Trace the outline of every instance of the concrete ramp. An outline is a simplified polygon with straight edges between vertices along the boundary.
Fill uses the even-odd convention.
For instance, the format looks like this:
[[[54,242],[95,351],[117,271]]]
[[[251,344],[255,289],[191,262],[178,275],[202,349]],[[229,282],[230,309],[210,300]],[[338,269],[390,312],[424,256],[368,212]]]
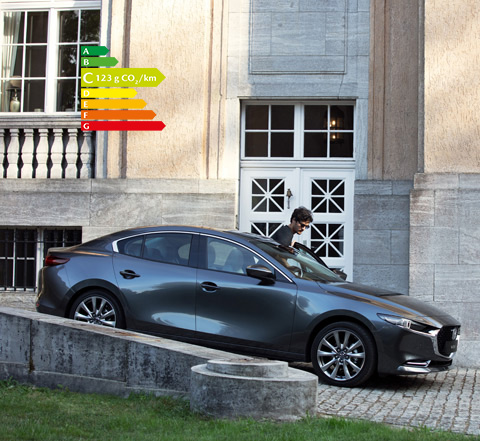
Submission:
[[[203,364],[212,359],[236,359],[238,355],[119,329],[112,329],[14,308],[0,307],[0,379],[4,380],[10,378],[38,386],[53,388],[62,386],[74,391],[89,393],[102,393],[126,396],[133,392],[145,392],[160,395],[189,395],[190,389],[191,368],[196,365]]]
[[[0,381],[12,378],[18,381],[44,387],[55,388],[61,386],[77,392],[107,394],[126,396],[133,392],[152,393],[156,395],[187,396],[194,399],[194,410],[218,417],[234,418],[240,416],[257,418],[292,419],[315,413],[318,378],[311,374],[288,368],[287,363],[243,357],[239,363],[238,355],[133,332],[93,325],[14,308],[0,307]]]

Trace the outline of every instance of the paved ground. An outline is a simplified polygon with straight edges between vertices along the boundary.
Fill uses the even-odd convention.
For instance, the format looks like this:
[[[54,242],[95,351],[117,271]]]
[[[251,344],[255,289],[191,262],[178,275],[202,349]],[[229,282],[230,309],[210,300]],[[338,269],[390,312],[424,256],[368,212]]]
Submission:
[[[424,427],[473,435],[480,435],[480,370],[459,368],[455,368],[450,371],[422,376],[396,376],[374,379],[365,387],[351,389],[334,387],[319,383],[318,412],[322,415],[367,420],[392,425],[408,427]]]
[[[374,379],[367,387],[348,389],[319,384],[318,410],[321,415],[360,419],[399,426],[416,427],[423,427],[475,435],[480,435],[480,370],[456,368],[446,372],[421,376],[403,376]],[[0,305],[34,310],[34,294],[19,293],[5,294],[0,292]],[[294,367],[302,367],[309,370],[304,364]]]

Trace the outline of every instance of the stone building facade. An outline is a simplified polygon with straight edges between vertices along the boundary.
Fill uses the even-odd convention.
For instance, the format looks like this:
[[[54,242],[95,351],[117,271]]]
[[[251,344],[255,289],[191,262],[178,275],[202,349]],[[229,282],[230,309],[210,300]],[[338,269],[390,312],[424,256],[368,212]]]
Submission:
[[[146,224],[190,224],[271,234],[288,219],[294,206],[305,205],[314,211],[314,226],[301,239],[319,251],[330,265],[345,269],[350,280],[385,287],[438,304],[461,321],[464,329],[457,363],[480,367],[480,328],[474,320],[480,302],[476,297],[476,281],[480,266],[479,240],[480,174],[478,123],[473,108],[479,100],[475,65],[480,53],[477,36],[480,7],[475,0],[401,0],[182,0],[5,0],[1,3],[4,63],[1,73],[0,153],[4,153],[0,181],[2,264],[2,287],[5,291],[28,292],[35,289],[34,277],[47,247],[79,239],[85,241],[115,230]],[[162,132],[81,132],[78,98],[78,48],[83,43],[106,45],[121,67],[156,67],[167,77],[157,88],[137,88],[138,94],[167,126]],[[30,254],[15,251],[22,245]]]

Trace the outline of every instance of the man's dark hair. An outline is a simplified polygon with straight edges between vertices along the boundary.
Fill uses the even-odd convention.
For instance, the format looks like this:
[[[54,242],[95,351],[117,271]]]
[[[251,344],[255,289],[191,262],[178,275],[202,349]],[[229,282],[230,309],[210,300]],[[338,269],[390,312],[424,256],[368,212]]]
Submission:
[[[291,221],[295,220],[299,222],[303,222],[307,221],[309,222],[313,222],[313,217],[312,212],[305,207],[302,206],[297,208],[293,211],[290,221]]]

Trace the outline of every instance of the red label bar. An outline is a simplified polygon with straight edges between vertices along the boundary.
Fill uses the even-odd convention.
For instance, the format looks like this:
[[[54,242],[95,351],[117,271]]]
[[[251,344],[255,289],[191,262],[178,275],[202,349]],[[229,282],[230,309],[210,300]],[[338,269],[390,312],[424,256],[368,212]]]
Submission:
[[[81,130],[84,131],[160,131],[165,128],[165,124],[161,121],[81,121]]]

